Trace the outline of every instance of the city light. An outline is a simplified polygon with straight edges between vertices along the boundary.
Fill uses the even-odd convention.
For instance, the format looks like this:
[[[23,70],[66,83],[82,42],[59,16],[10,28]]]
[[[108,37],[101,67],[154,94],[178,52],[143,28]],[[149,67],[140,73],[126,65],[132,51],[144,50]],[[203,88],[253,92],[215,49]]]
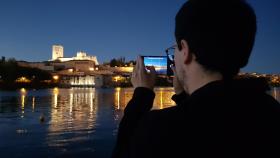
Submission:
[[[25,88],[21,88],[20,91],[20,93],[24,95],[25,93],[26,95],[26,89]]]
[[[59,76],[58,75],[54,75],[53,78],[54,80],[58,80],[59,78]]]
[[[17,79],[16,78],[16,82],[21,83],[27,83],[32,82],[30,80],[25,77],[21,77]]]
[[[120,76],[116,76],[113,78],[115,82],[117,82],[122,78]]]

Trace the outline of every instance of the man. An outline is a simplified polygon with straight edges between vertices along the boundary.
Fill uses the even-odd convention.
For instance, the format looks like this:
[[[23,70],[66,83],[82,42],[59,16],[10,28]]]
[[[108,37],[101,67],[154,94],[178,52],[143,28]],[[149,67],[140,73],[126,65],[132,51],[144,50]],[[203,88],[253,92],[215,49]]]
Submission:
[[[280,152],[279,143],[280,104],[266,93],[269,88],[264,80],[250,79],[237,79],[236,76],[241,68],[246,66],[254,44],[256,29],[256,17],[252,8],[244,0],[190,0],[185,3],[177,14],[175,31],[176,43],[171,49],[175,49],[175,63],[173,84],[176,94],[171,98],[176,102],[176,106],[160,110],[151,110],[154,98],[155,70],[151,67],[149,74],[144,67],[143,58],[139,57],[133,72],[131,81],[135,89],[133,97],[126,107],[123,118],[120,124],[117,142],[113,156],[117,158],[136,157],[142,158],[149,157],[253,157],[260,156],[267,157],[274,156],[279,157]]]

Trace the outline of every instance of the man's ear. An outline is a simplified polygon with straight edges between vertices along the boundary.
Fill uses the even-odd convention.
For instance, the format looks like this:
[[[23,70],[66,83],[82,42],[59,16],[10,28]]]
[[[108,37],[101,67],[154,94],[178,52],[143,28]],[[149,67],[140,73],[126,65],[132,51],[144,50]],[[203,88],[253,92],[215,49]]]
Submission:
[[[181,50],[183,54],[184,58],[184,64],[189,64],[192,60],[192,54],[190,52],[188,44],[186,40],[181,40],[181,44],[182,50]]]

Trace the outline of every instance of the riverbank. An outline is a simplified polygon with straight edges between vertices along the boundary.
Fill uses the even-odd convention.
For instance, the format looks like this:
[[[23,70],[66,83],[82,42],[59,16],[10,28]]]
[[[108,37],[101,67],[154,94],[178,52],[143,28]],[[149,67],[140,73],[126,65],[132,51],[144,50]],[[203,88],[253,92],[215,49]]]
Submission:
[[[23,88],[30,89],[45,89],[57,87],[58,88],[66,88],[77,87],[92,88],[96,88],[95,86],[91,86],[75,85],[64,84],[52,82],[35,82],[25,83],[21,83],[13,82],[15,83],[0,82],[0,90],[6,90],[10,91],[19,89]],[[114,88],[118,87],[123,88],[128,88],[132,87],[132,85],[130,81],[126,80],[124,82],[120,82],[113,84],[104,85],[101,87],[97,87],[100,88]],[[156,87],[173,87],[172,82],[168,81],[166,78],[162,78],[158,77],[156,81]],[[273,88],[280,88],[280,85],[278,84],[273,84],[272,82],[268,82],[270,87]]]
[[[8,83],[0,82],[0,90],[6,90],[10,91],[22,88],[31,89],[45,89],[50,88],[59,87],[59,84],[57,83],[47,83],[43,82],[37,83]]]
[[[59,87],[57,88],[62,88],[81,87],[97,87],[93,85],[72,85],[59,82],[60,81],[54,82],[50,82],[52,81],[46,82],[26,82],[22,83],[16,82],[1,82],[0,80],[0,90],[14,90],[22,88],[31,89],[41,89]],[[115,87],[127,88],[132,87],[132,85],[130,81],[130,78],[126,78],[126,79],[118,81],[119,82],[111,82],[107,84],[104,84],[100,87],[97,88],[117,88]],[[172,87],[172,82],[168,81],[166,77],[157,77],[155,86],[158,87]]]

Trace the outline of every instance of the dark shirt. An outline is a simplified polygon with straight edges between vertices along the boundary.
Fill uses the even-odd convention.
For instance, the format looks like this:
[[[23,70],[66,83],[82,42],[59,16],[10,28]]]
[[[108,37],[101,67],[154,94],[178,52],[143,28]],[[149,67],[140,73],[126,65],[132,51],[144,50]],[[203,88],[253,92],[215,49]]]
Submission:
[[[263,80],[243,79],[232,81],[231,82],[219,81],[212,82],[200,88],[190,95],[182,93],[171,98],[176,102],[176,106],[160,110],[151,110],[155,96],[154,92],[146,88],[136,88],[132,98],[125,109],[123,118],[120,124],[117,141],[113,155],[114,158],[120,158],[173,157],[254,157],[258,156],[265,157],[280,157],[280,132],[279,128],[280,124],[280,105],[275,99],[266,93],[269,88]]]

